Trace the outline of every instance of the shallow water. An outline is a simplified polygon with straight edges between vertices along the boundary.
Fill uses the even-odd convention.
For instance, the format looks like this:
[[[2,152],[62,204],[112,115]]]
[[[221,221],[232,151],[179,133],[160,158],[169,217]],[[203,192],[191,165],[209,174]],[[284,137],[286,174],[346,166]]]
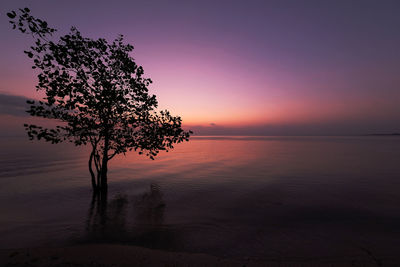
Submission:
[[[87,162],[87,151],[67,145],[54,145],[17,139],[2,140],[0,156],[0,248],[51,246],[91,242],[116,242],[177,251],[202,252],[227,257],[280,258],[295,257],[346,257],[357,254],[372,254],[376,257],[393,257],[400,250],[400,138],[396,137],[195,137],[188,143],[180,144],[171,152],[161,154],[153,161],[133,153],[115,158],[110,162],[108,202],[92,199]]]

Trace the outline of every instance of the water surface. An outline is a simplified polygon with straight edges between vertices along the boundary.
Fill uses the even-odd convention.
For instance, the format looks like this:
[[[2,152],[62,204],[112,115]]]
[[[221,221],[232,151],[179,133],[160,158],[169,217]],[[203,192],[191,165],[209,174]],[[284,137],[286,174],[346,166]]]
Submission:
[[[64,145],[54,145],[17,139],[2,140],[0,155],[0,248],[44,246],[58,246],[89,242],[116,242],[177,251],[201,252],[227,257],[280,258],[311,257],[350,257],[356,254],[371,253],[377,257],[393,257],[400,250],[400,138],[396,137],[195,137],[189,143],[179,144],[172,152],[160,154],[154,161],[132,153],[114,158],[110,165],[108,199],[102,202],[92,198],[87,167],[88,154],[86,150]]]

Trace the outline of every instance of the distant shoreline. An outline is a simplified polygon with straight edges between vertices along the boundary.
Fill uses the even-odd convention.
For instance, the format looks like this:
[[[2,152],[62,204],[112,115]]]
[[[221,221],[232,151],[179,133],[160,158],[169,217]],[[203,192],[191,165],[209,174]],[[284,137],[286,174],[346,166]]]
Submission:
[[[312,137],[399,137],[400,133],[392,133],[390,134],[368,134],[346,135],[195,135],[195,134],[191,136],[191,138],[196,139],[235,139],[239,140],[244,139],[254,139],[275,138],[288,138],[293,137],[291,138]]]
[[[400,136],[400,133],[382,133],[362,134],[336,134],[330,135],[332,134],[316,135],[311,134],[307,135],[308,134],[302,135],[233,135],[235,134],[227,135],[198,135],[194,133],[191,137],[222,137],[220,138],[227,137],[350,137],[371,136]]]

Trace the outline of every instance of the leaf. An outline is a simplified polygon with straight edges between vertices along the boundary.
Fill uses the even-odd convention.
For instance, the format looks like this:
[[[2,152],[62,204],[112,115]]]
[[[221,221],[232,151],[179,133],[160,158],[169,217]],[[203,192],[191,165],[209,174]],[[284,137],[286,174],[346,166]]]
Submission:
[[[30,12],[30,9],[26,7],[24,9],[25,12]]]
[[[16,17],[16,15],[15,11],[13,11],[8,13],[7,12],[7,16],[12,19]]]
[[[33,53],[29,51],[24,51],[24,53],[28,55],[29,58],[32,58],[33,57]]]

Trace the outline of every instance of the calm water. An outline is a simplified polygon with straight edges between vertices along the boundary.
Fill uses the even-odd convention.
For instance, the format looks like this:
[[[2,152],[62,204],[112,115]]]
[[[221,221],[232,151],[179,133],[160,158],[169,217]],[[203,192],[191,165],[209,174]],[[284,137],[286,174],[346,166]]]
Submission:
[[[104,205],[92,200],[87,162],[87,151],[65,145],[51,145],[20,140],[2,140],[0,155],[0,248],[64,245],[91,242],[117,242],[178,251],[201,252],[228,257],[281,258],[300,257],[346,257],[370,252],[377,257],[391,257],[400,251],[400,137],[195,137],[188,143],[178,145],[174,151],[162,154],[154,161],[132,153],[112,160],[110,168],[108,202]]]

